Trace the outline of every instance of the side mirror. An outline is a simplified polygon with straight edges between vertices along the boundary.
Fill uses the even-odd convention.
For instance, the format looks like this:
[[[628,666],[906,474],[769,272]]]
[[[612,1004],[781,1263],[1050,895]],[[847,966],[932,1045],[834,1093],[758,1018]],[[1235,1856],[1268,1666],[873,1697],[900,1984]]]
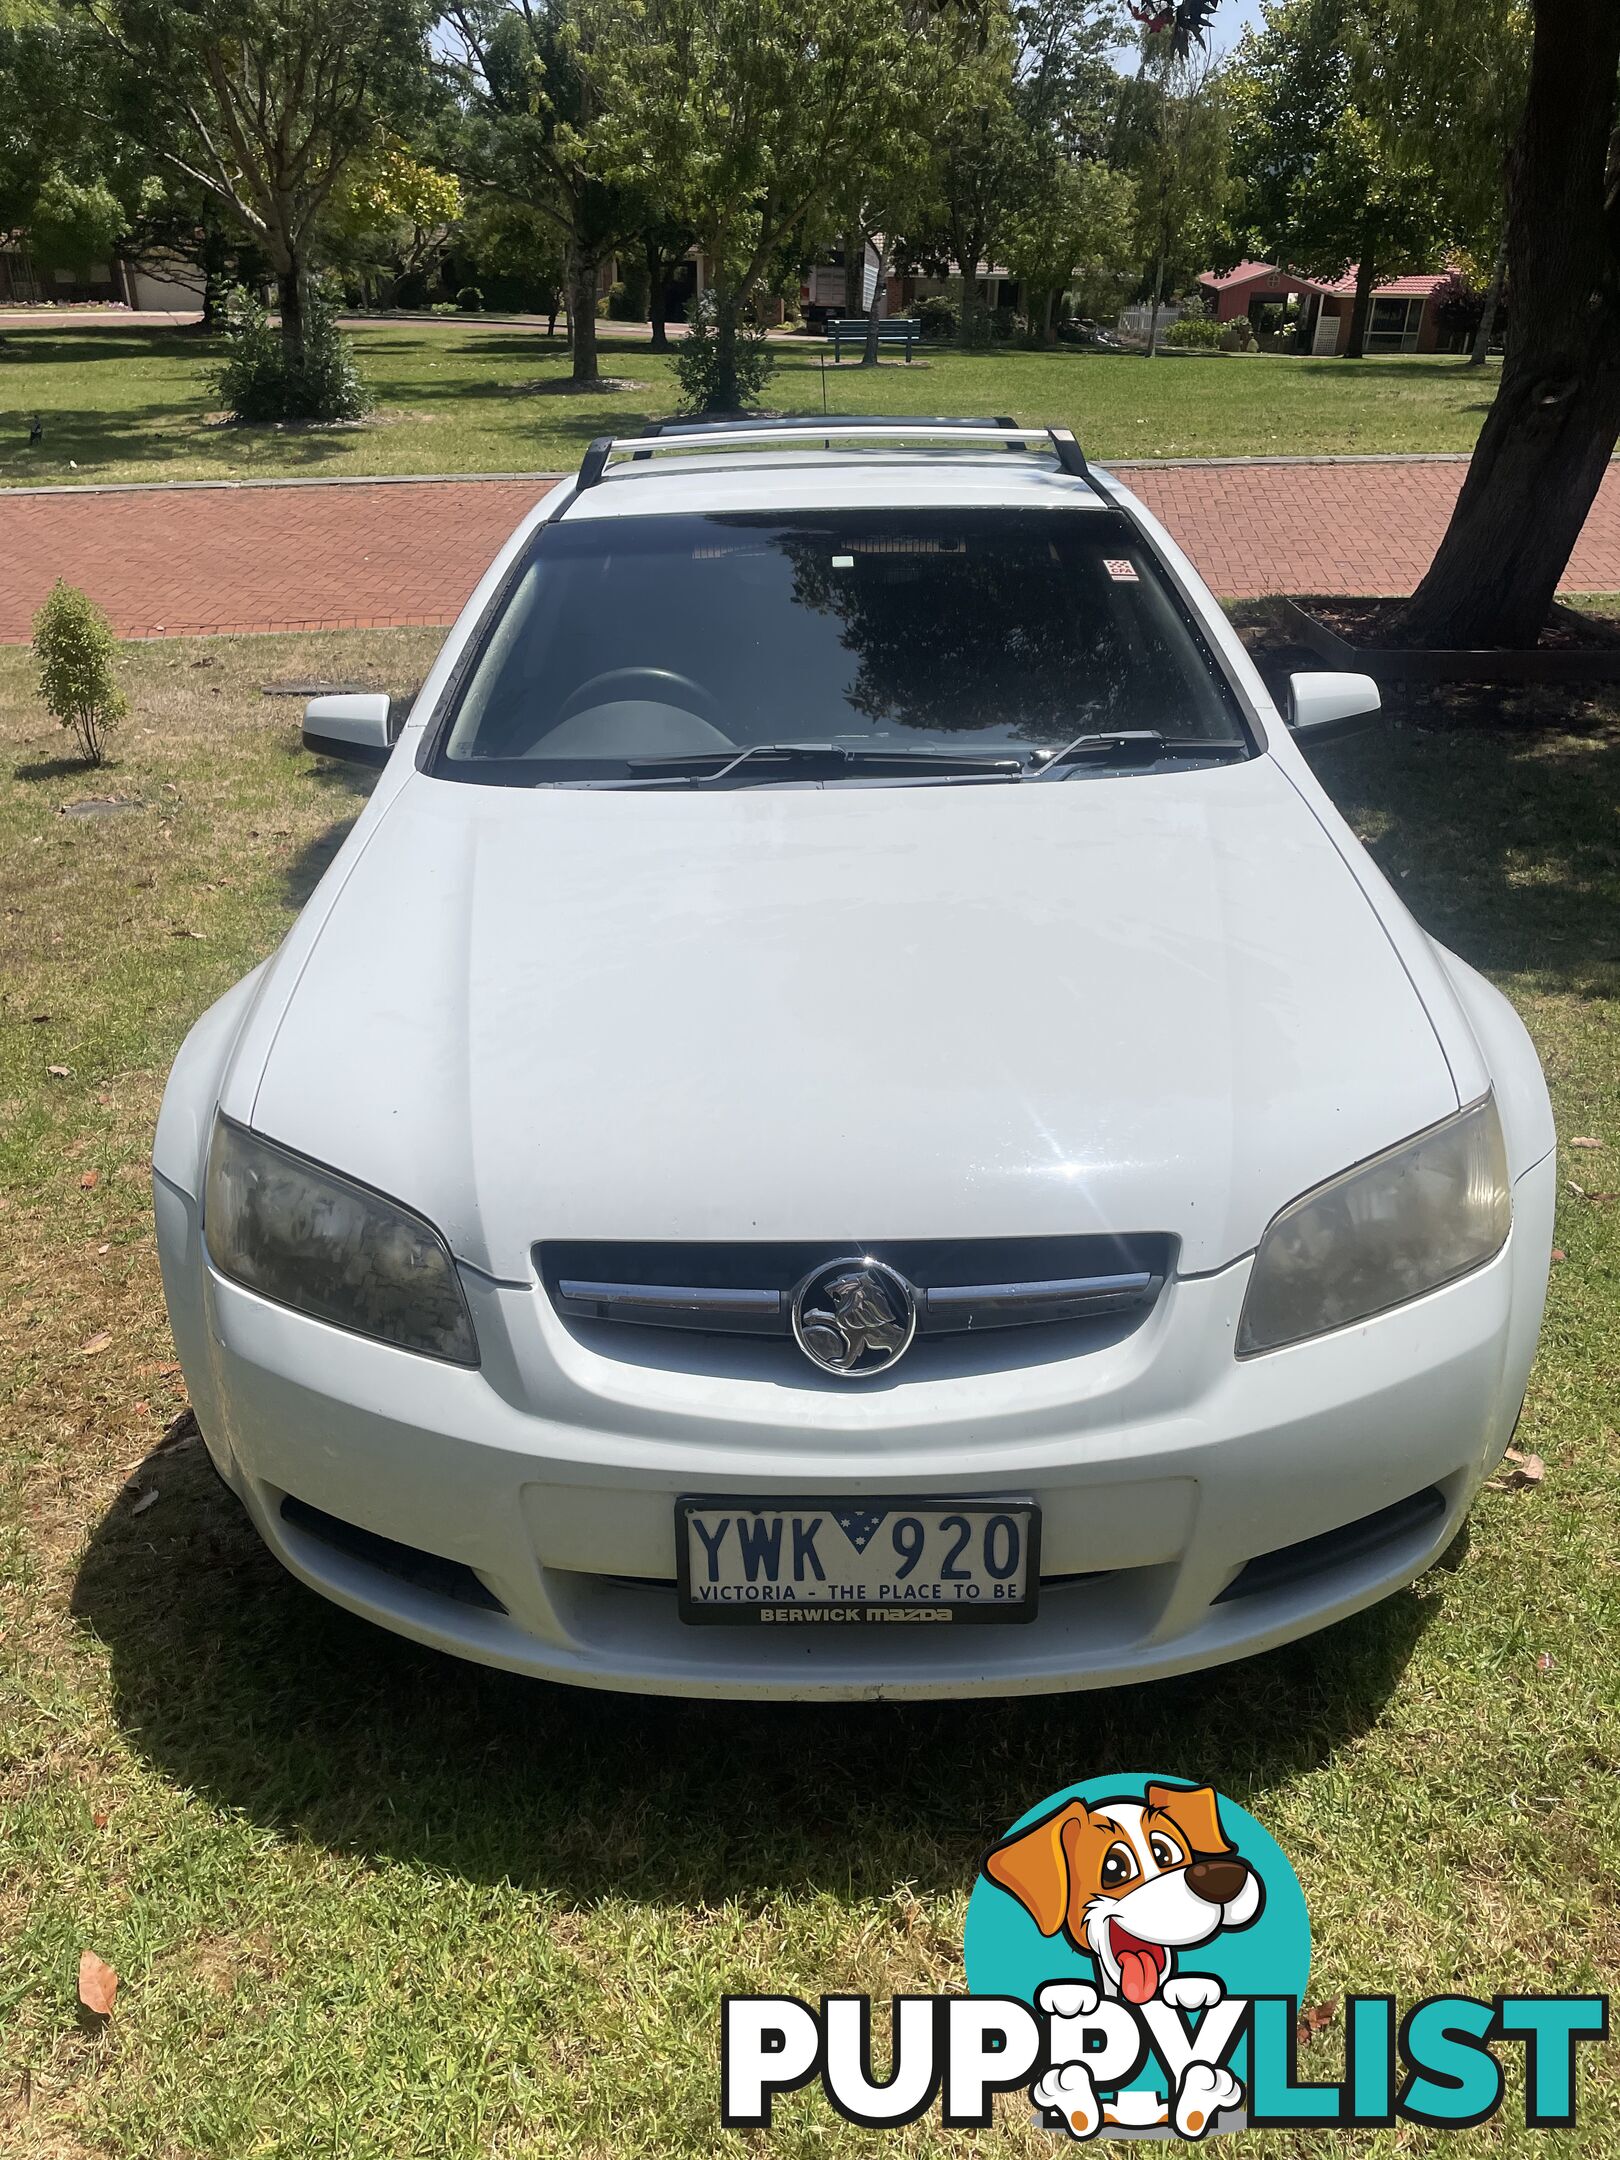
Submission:
[[[321,696],[310,701],[305,708],[302,736],[304,747],[319,754],[376,767],[385,765],[392,746],[391,701],[385,694],[364,693]]]
[[[1381,711],[1381,692],[1375,680],[1366,674],[1324,671],[1296,673],[1290,677],[1286,722],[1292,734],[1323,742],[1357,731],[1370,724]]]

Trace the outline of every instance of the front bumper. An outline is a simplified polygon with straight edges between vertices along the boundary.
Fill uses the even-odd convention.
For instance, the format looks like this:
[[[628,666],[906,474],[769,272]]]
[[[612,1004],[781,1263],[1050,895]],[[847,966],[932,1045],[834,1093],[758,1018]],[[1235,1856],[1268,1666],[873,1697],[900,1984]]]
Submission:
[[[1444,1547],[1513,1431],[1539,1332],[1555,1187],[1550,1158],[1518,1181],[1513,1234],[1497,1259],[1459,1283],[1364,1325],[1243,1363],[1231,1354],[1250,1262],[1169,1285],[1147,1324],[1086,1354],[959,1371],[882,1389],[727,1376],[678,1367],[650,1336],[626,1359],[580,1343],[532,1290],[464,1276],[486,1362],[471,1373],[351,1336],[271,1304],[216,1275],[203,1253],[195,1201],[159,1177],[155,1193],[165,1292],[194,1407],[215,1463],[289,1571],[339,1604],[435,1648],[550,1680],[697,1697],[957,1698],[1072,1689],[1166,1676],[1265,1649],[1342,1618],[1413,1579]],[[1034,1622],[1010,1628],[692,1628],[676,1617],[673,1500],[705,1491],[771,1496],[1032,1496],[1043,1508],[1042,1599]],[[310,1509],[469,1569],[503,1610],[471,1604],[310,1534]],[[1308,1566],[1242,1573],[1257,1558],[1360,1522],[1419,1494],[1440,1496],[1427,1509],[1389,1515],[1390,1535],[1322,1548]]]

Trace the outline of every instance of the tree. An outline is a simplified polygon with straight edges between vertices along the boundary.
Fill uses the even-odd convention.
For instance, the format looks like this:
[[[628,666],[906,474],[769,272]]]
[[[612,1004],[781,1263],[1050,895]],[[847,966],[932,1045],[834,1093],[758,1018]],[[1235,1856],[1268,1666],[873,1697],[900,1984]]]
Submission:
[[[129,157],[126,146],[97,127],[86,106],[82,57],[58,18],[24,7],[9,21],[0,8],[0,234],[22,234],[36,266],[80,272],[111,255],[127,223],[129,203],[145,179],[145,166]]]
[[[1245,184],[1244,218],[1251,248],[1286,268],[1333,280],[1355,265],[1357,281],[1346,357],[1364,356],[1375,286],[1399,273],[1440,266],[1446,239],[1434,175],[1409,112],[1403,78],[1386,74],[1381,89],[1358,79],[1355,0],[1262,0],[1262,25],[1245,33],[1233,61],[1233,162]]]
[[[933,151],[929,186],[936,238],[920,239],[919,253],[953,263],[963,285],[958,336],[971,349],[981,338],[978,269],[999,253],[1011,217],[1029,194],[1038,160],[1032,133],[1015,99],[1018,44],[1015,22],[1005,10],[992,6],[973,26],[972,44],[953,82],[951,98],[930,124]]]
[[[301,370],[310,254],[317,224],[351,161],[376,142],[383,116],[412,104],[423,81],[425,20],[421,0],[187,0],[73,0],[99,40],[105,60],[101,90],[111,122],[162,166],[185,175],[266,258],[274,275],[289,371]]]
[[[900,0],[647,0],[646,11],[623,25],[613,100],[621,144],[620,170],[643,193],[654,193],[695,232],[707,267],[715,344],[706,409],[732,410],[738,402],[737,352],[745,312],[783,251],[823,219],[852,167],[875,156],[892,124],[893,83],[906,67],[906,34]]]
[[[1611,0],[1534,0],[1534,38],[1524,119],[1509,170],[1508,274],[1514,329],[1497,390],[1441,548],[1404,614],[1404,633],[1421,644],[1533,646],[1620,435],[1620,162],[1616,158],[1617,77],[1620,73],[1620,8]]]
[[[599,382],[595,306],[601,268],[634,232],[645,198],[614,168],[613,70],[631,31],[617,0],[452,0],[440,22],[447,54],[441,64],[456,98],[459,120],[446,154],[467,189],[503,198],[535,213],[554,227],[563,249],[574,384],[587,389]]]
[[[461,213],[461,190],[452,176],[418,159],[399,140],[384,140],[352,162],[334,193],[321,224],[322,255],[343,275],[359,285],[368,298],[377,275],[409,275],[443,255]]]
[[[1147,266],[1151,308],[1148,355],[1157,353],[1158,318],[1167,292],[1188,281],[1208,261],[1230,192],[1226,95],[1221,72],[1203,47],[1178,50],[1171,34],[1150,32],[1145,41],[1142,72],[1130,87],[1123,139],[1124,157],[1135,186],[1137,260]]]
[[[1532,30],[1530,0],[1380,0],[1363,12],[1358,43],[1358,74],[1368,86],[1370,107],[1381,112],[1388,147],[1397,159],[1418,139],[1437,190],[1441,224],[1461,251],[1484,269],[1484,299],[1469,364],[1485,364],[1500,302],[1506,262],[1506,188],[1508,159],[1523,119]]]
[[[1025,205],[1009,221],[1006,249],[1008,267],[1024,281],[1030,297],[1031,334],[1045,344],[1053,343],[1055,304],[1078,273],[1091,291],[1125,279],[1133,266],[1135,191],[1131,178],[1100,163],[1054,156]]]
[[[459,241],[474,267],[488,304],[523,309],[541,307],[549,315],[548,335],[553,334],[567,268],[562,233],[553,220],[528,207],[491,192],[477,194],[465,202],[459,228]]]
[[[645,260],[649,291],[650,349],[667,352],[669,345],[666,329],[666,292],[671,271],[689,254],[695,235],[689,226],[650,205],[642,214],[638,229]]]

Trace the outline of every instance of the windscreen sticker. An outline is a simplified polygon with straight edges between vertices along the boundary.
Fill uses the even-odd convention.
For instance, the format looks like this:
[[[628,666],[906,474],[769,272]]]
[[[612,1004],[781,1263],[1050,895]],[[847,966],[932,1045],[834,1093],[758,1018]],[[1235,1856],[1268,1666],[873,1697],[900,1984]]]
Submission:
[[[1109,577],[1116,582],[1140,582],[1139,574],[1133,563],[1127,559],[1110,558],[1105,560],[1104,566]]]

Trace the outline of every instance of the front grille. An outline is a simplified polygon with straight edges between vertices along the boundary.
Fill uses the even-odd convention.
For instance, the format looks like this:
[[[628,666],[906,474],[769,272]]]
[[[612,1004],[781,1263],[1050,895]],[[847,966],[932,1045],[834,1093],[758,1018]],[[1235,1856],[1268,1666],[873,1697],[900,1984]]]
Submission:
[[[690,1330],[713,1335],[788,1336],[793,1293],[810,1275],[842,1259],[880,1260],[903,1276],[916,1292],[918,1335],[960,1334],[1026,1325],[1082,1321],[1119,1314],[1147,1316],[1173,1267],[1176,1241],[1166,1235],[1005,1239],[723,1243],[595,1241],[549,1241],[534,1247],[535,1264],[554,1305],[563,1318]]]
[[[507,1609],[469,1566],[388,1538],[330,1514],[289,1494],[282,1497],[280,1517],[294,1528],[336,1550],[429,1592],[504,1615]]]

